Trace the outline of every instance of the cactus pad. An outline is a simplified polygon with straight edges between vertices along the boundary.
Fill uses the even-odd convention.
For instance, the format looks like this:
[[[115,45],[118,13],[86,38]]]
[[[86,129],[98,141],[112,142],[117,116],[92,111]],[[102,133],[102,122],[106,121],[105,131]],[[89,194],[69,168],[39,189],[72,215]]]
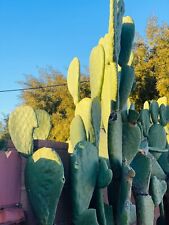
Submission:
[[[131,164],[131,166],[134,170],[136,174],[133,180],[133,189],[136,194],[141,194],[145,195],[148,194],[149,188],[150,179],[151,175],[152,167],[152,163],[150,157],[147,156],[140,153],[138,153],[135,158]]]
[[[36,151],[33,156],[28,159],[26,167],[25,174],[26,189],[28,193],[28,196],[36,216],[40,225],[53,225],[55,217],[57,206],[62,189],[65,181],[64,176],[64,169],[61,160],[55,151],[49,148],[43,148]]]
[[[140,225],[153,225],[154,223],[154,206],[151,196],[147,195],[138,195],[136,198],[137,217],[137,224]]]
[[[120,100],[120,109],[124,109],[123,108],[127,102],[127,100],[129,96],[132,89],[132,88],[134,81],[135,78],[134,71],[133,67],[130,67],[126,65],[127,66],[122,67],[121,73],[120,86],[119,94]]]
[[[72,184],[71,191],[72,189],[71,195],[72,197],[73,221],[76,225],[76,221],[78,221],[81,216],[88,208],[93,194],[96,183],[98,173],[99,169],[99,164],[97,152],[97,148],[89,142],[88,142],[83,141],[78,143],[75,147],[74,153],[71,156],[71,186]]]
[[[103,80],[104,75],[105,61],[105,53],[103,47],[100,45],[96,46],[98,47],[93,48],[93,49],[90,56],[90,78],[91,96],[92,98],[99,97],[99,98],[101,97],[101,93]]]
[[[8,125],[9,129],[9,132],[14,145],[17,150],[18,151],[25,154],[31,154],[33,151],[33,132],[34,128],[36,128],[38,124],[37,125],[37,120],[36,115],[33,109],[29,106],[22,106],[18,107],[10,114],[9,119]]]
[[[36,110],[35,111],[36,115],[38,124],[38,127],[34,129],[33,136],[34,139],[37,139],[44,140],[48,138],[50,130],[51,130],[51,126],[50,117],[48,113],[44,110],[38,110],[40,109]]]
[[[152,197],[153,202],[154,202],[155,207],[156,207],[162,202],[163,198],[164,195],[167,190],[167,184],[164,180],[160,180],[156,177],[154,175],[151,179],[150,186],[150,193]]]
[[[86,132],[85,129],[84,124],[80,116],[78,115],[76,115],[73,119],[70,126],[70,138],[72,149],[74,149],[75,145],[80,141],[85,141],[87,140],[86,136]]]
[[[99,172],[97,180],[97,187],[99,188],[103,188],[107,187],[110,183],[112,179],[112,171],[108,168],[106,160],[102,158],[100,158],[99,165]]]
[[[92,102],[91,112],[92,120],[92,124],[94,129],[95,139],[95,144],[98,149],[99,145],[100,134],[101,120],[101,105],[100,101],[98,97],[97,97],[93,99]]]
[[[91,142],[91,143],[95,143],[94,128],[93,130],[92,121],[91,111],[92,105],[92,100],[89,98],[85,98],[81,100],[76,106],[75,112],[75,116],[77,115],[81,116],[81,118],[83,121],[85,127],[87,140]]]
[[[102,121],[105,129],[107,132],[108,125],[108,121],[111,111],[111,103],[112,101],[116,101],[118,93],[117,94],[118,88],[118,74],[116,66],[113,62],[112,64],[106,66],[105,68],[105,72],[103,86],[101,99],[102,115]]]
[[[134,22],[132,18],[128,16],[124,17],[123,16],[123,21],[121,37],[121,49],[119,57],[119,65],[122,66],[127,65],[129,61],[131,53],[132,47],[133,42],[135,33],[135,27]]]
[[[80,99],[80,89],[79,85],[80,81],[80,63],[78,59],[79,58],[74,58],[71,63],[68,70],[67,81],[69,91],[73,98],[75,106],[78,103]]]

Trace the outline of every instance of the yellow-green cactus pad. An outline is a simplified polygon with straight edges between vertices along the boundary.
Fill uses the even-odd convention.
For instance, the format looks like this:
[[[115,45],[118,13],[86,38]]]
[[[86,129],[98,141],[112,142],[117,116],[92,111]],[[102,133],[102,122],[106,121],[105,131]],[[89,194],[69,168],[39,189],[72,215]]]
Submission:
[[[102,87],[103,81],[104,72],[105,64],[105,53],[103,47],[100,45],[96,46],[98,47],[93,48],[93,49],[90,56],[90,81],[91,93],[91,97],[94,98],[98,96],[100,99]]]
[[[123,21],[121,37],[121,48],[119,58],[119,65],[122,66],[127,65],[130,59],[131,52],[134,38],[135,32],[135,26],[134,22],[132,18],[128,16],[124,17],[123,16]]]
[[[76,106],[75,112],[75,116],[77,115],[81,116],[81,118],[83,122],[85,127],[87,140],[93,143],[95,142],[94,132],[92,124],[92,119],[91,112],[92,104],[92,100],[89,98],[85,98],[81,100]]]
[[[117,99],[118,93],[118,73],[117,68],[115,63],[111,63],[110,65],[106,65],[105,70],[104,80],[103,84],[101,100],[102,112],[102,122],[105,129],[107,132],[108,125],[108,121],[111,111],[111,102],[114,101],[114,103]]]
[[[160,98],[157,100],[159,107],[161,104],[165,104],[163,105],[167,106],[167,97],[165,96]]]
[[[53,225],[56,213],[58,203],[62,190],[65,181],[64,174],[64,170],[63,165],[60,158],[56,152],[49,148],[41,148],[34,153],[33,156],[28,159],[25,171],[25,183],[28,196],[39,225]]]
[[[85,141],[87,140],[86,135],[86,133],[83,121],[79,115],[76,115],[73,119],[70,126],[70,139],[72,148],[74,149],[75,145],[79,142],[81,141]]]
[[[48,138],[51,128],[51,123],[49,114],[44,110],[40,110],[39,109],[35,110],[35,111],[38,123],[38,127],[36,128],[35,129],[33,133],[33,138],[36,139],[44,140]]]
[[[75,106],[79,101],[80,99],[80,89],[79,85],[80,81],[80,63],[78,58],[74,58],[70,64],[68,71],[67,78],[68,89],[73,98]]]
[[[150,106],[149,102],[147,101],[145,101],[144,104],[143,108],[149,110]]]
[[[36,115],[33,109],[29,106],[21,106],[19,107],[18,107],[10,114],[9,119],[8,126],[10,135],[14,145],[17,150],[18,151],[25,154],[31,154],[33,151],[33,132],[34,128],[36,128],[38,124],[37,125],[37,120]]]
[[[99,42],[99,45],[103,46],[105,53],[105,63],[106,65],[112,62],[113,62],[113,48],[112,44],[114,40],[113,39],[112,35],[109,33],[108,33],[103,37],[105,38],[101,38]]]

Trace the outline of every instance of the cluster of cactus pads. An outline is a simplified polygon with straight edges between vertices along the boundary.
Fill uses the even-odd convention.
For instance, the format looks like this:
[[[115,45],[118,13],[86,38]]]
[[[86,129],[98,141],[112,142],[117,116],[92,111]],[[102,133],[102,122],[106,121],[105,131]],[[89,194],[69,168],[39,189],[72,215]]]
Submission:
[[[69,66],[67,80],[69,91],[73,98],[75,106],[75,116],[72,121],[70,128],[70,141],[69,150],[71,153],[71,189],[73,217],[72,220],[75,225],[91,224],[110,225],[130,225],[128,224],[150,225],[154,225],[154,208],[160,207],[160,216],[157,221],[157,224],[165,224],[165,212],[163,202],[163,197],[167,190],[167,176],[169,172],[167,132],[166,126],[169,121],[169,107],[164,103],[165,98],[161,99],[157,102],[153,101],[145,103],[145,107],[140,113],[136,112],[134,105],[129,103],[129,96],[135,84],[134,70],[132,64],[133,58],[132,47],[135,31],[135,27],[133,19],[128,16],[124,17],[124,4],[123,0],[110,0],[110,15],[108,32],[104,37],[100,39],[97,46],[93,48],[91,52],[89,69],[90,73],[90,78],[91,98],[80,99],[80,63],[78,58],[74,58]],[[109,197],[106,203],[103,195],[103,188]]]
[[[39,225],[53,225],[55,218],[56,211],[58,203],[65,180],[64,177],[64,170],[62,162],[59,156],[55,151],[50,148],[42,148],[34,151],[33,141],[37,139],[44,140],[48,137],[51,127],[50,117],[46,111],[42,110],[35,110],[29,106],[19,106],[10,114],[8,126],[10,135],[13,143],[18,152],[28,159],[27,160],[25,171],[25,184],[29,199],[33,210],[37,218]]]
[[[67,82],[69,91],[73,98],[75,106],[75,115],[70,126],[70,139],[69,143],[71,192],[72,214],[72,224],[77,225],[154,225],[154,208],[159,207],[160,215],[156,224],[164,225],[166,212],[162,199],[167,191],[167,178],[169,174],[168,145],[167,136],[169,132],[167,125],[169,121],[169,109],[166,98],[162,98],[157,101],[145,102],[144,107],[139,114],[135,109],[134,104],[130,104],[128,100],[131,92],[135,85],[134,69],[132,65],[133,58],[132,47],[135,31],[135,26],[132,18],[124,15],[124,0],[110,0],[110,11],[109,28],[107,34],[99,40],[98,45],[92,49],[90,57],[90,78],[91,98],[80,99],[80,63],[77,57],[73,59],[68,70]],[[25,171],[25,183],[31,204],[40,225],[53,225],[59,199],[64,183],[64,167],[58,154],[50,148],[42,148],[34,152],[33,140],[38,139],[44,140],[48,137],[51,127],[49,114],[42,110],[35,110],[28,106],[21,106],[11,113],[9,120],[9,131],[13,142],[18,152],[27,157],[27,163]]]

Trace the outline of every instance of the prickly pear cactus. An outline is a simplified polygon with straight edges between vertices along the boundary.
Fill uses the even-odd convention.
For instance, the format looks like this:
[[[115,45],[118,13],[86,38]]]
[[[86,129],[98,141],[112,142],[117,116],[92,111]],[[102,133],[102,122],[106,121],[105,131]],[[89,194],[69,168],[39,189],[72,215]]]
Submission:
[[[91,224],[97,224],[96,211],[90,211],[88,208],[96,185],[97,177],[99,170],[99,163],[97,149],[95,146],[88,142],[83,141],[78,143],[75,147],[74,153],[72,154],[71,159],[71,182],[72,186],[71,189],[73,217],[73,223],[78,225],[85,224],[89,224],[89,223],[92,218],[93,223]],[[90,213],[90,217],[88,216]]]
[[[33,135],[34,127],[35,129],[38,125],[36,115],[33,109],[29,106],[21,106],[19,107],[18,107],[10,114],[9,119],[8,126],[10,135],[14,145],[15,145],[15,147],[18,151],[27,155],[28,155],[32,154],[33,150]]]
[[[45,110],[36,109],[35,111],[37,119],[38,125],[38,127],[34,129],[33,136],[34,139],[46,140],[48,138],[51,128],[50,116],[49,115]]]
[[[112,225],[127,225],[132,224],[136,221],[135,211],[135,207],[131,202],[131,192],[133,191],[135,197],[137,216],[137,224],[142,225],[148,225],[153,224],[154,212],[154,206],[161,206],[163,203],[162,199],[166,190],[166,185],[165,180],[168,173],[168,145],[166,135],[166,125],[169,121],[169,107],[160,103],[160,108],[156,101],[146,102],[143,109],[139,115],[132,105],[128,107],[129,97],[135,84],[135,80],[134,69],[132,65],[133,57],[132,47],[135,33],[135,27],[133,19],[129,16],[123,17],[124,13],[124,0],[110,0],[110,7],[109,28],[107,33],[99,40],[98,45],[92,49],[90,57],[90,76],[91,98],[87,98],[79,100],[79,84],[79,63],[77,59],[71,63],[68,72],[68,86],[75,103],[75,117],[72,122],[71,127],[70,141],[74,148],[73,157],[79,160],[77,164],[74,161],[72,171],[72,189],[75,195],[80,191],[79,198],[73,199],[73,206],[78,211],[74,211],[74,224],[86,224],[90,222],[93,224]],[[89,154],[88,150],[88,146],[95,146],[98,165],[98,173],[94,175],[94,183],[92,183],[92,189],[86,193],[82,192],[81,188],[77,190],[74,180],[78,175],[73,175],[79,170],[79,174],[83,177],[87,170],[89,174],[85,180],[87,188],[90,183],[89,173],[93,174],[91,159],[88,159],[90,167],[81,171],[78,166],[84,163]],[[102,192],[103,187],[108,189],[108,196],[109,204],[104,203]],[[78,159],[77,155],[79,145],[83,143],[83,154]],[[96,210],[89,210],[89,200]],[[91,215],[90,221],[85,215]],[[114,177],[110,176],[110,168]],[[108,165],[105,165],[105,158]],[[82,211],[83,205],[82,200],[84,203],[84,208]],[[77,187],[81,187],[79,182]]]
[[[68,70],[67,82],[69,91],[73,98],[75,106],[79,101],[80,99],[79,89],[80,75],[80,63],[78,59],[79,58],[74,58],[71,63]]]
[[[43,148],[36,151],[28,160],[26,165],[25,176],[25,182],[26,188],[30,202],[40,225],[53,225],[55,217],[57,206],[62,189],[65,181],[64,176],[64,169],[60,158],[56,152],[49,148]]]

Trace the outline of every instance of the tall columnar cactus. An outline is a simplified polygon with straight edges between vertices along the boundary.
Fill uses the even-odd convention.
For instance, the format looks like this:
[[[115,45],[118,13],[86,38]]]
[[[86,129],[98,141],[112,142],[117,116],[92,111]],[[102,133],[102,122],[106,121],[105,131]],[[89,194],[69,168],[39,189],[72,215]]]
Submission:
[[[97,46],[92,49],[90,57],[90,76],[91,98],[79,99],[79,70],[79,61],[75,58],[70,65],[68,72],[68,87],[73,97],[76,106],[75,113],[75,117],[72,122],[71,127],[70,140],[75,150],[75,155],[81,141],[91,142],[90,146],[95,146],[99,163],[99,174],[105,174],[110,178],[109,170],[105,173],[101,158],[106,158],[109,166],[114,174],[110,184],[107,183],[104,187],[108,186],[109,206],[105,206],[101,190],[97,182],[93,188],[92,206],[96,209],[97,221],[99,224],[106,225],[111,224],[116,225],[133,224],[135,219],[135,207],[131,202],[131,192],[133,192],[135,197],[137,216],[137,224],[142,225],[148,225],[153,224],[154,211],[154,207],[160,205],[161,213],[163,210],[163,197],[166,190],[166,175],[169,171],[168,166],[168,145],[166,137],[166,131],[164,128],[169,121],[169,107],[162,104],[166,99],[159,100],[159,105],[154,101],[145,103],[145,108],[141,111],[140,115],[136,112],[133,106],[128,107],[128,99],[135,83],[134,69],[132,65],[133,57],[132,47],[135,31],[135,27],[133,19],[128,16],[124,16],[124,0],[110,0],[110,12],[108,32],[99,41]],[[79,159],[79,163],[83,164],[85,157],[87,150],[84,150],[84,155]],[[81,224],[86,223],[85,217],[81,217]],[[85,204],[85,209],[89,208],[89,204]],[[72,186],[75,188],[76,184],[72,182]],[[160,222],[163,215],[160,216]],[[74,85],[73,80],[76,81]],[[99,178],[97,178],[100,184]]]
[[[99,44],[92,50],[90,57],[90,77],[91,99],[87,98],[81,100],[77,102],[75,99],[77,99],[79,87],[79,64],[75,63],[75,58],[71,63],[68,72],[68,87],[72,95],[76,106],[75,113],[75,117],[72,122],[71,127],[70,140],[73,146],[78,146],[78,142],[85,140],[95,145],[98,153],[97,157],[101,156],[106,158],[109,154],[109,160],[111,169],[113,172],[113,180],[109,189],[109,199],[113,207],[111,215],[112,220],[116,225],[121,213],[116,213],[117,206],[120,206],[125,215],[119,224],[130,223],[130,217],[129,208],[125,208],[126,201],[130,201],[130,197],[132,182],[132,178],[130,187],[126,188],[126,198],[121,197],[120,194],[123,190],[119,191],[126,184],[123,182],[126,178],[130,163],[137,153],[140,144],[141,134],[140,130],[137,124],[138,115],[134,109],[127,112],[127,101],[133,86],[134,80],[134,71],[131,65],[133,56],[131,51],[135,28],[134,23],[131,17],[123,17],[124,11],[124,4],[123,0],[110,0],[110,13],[108,33],[104,37],[99,40]],[[97,184],[95,187],[94,196],[96,203],[96,207],[98,222],[106,225],[106,214],[111,209],[105,210],[105,209],[101,193]],[[126,120],[122,120],[123,109],[125,110]],[[126,162],[126,167],[121,166],[124,159]],[[76,81],[77,87],[75,87],[74,78]],[[99,171],[104,169],[101,166]],[[104,155],[102,153],[104,152],[108,152]],[[102,149],[104,145],[106,149]],[[113,219],[113,211],[115,213]],[[74,70],[72,69],[74,65]],[[74,90],[74,95],[72,90]]]

